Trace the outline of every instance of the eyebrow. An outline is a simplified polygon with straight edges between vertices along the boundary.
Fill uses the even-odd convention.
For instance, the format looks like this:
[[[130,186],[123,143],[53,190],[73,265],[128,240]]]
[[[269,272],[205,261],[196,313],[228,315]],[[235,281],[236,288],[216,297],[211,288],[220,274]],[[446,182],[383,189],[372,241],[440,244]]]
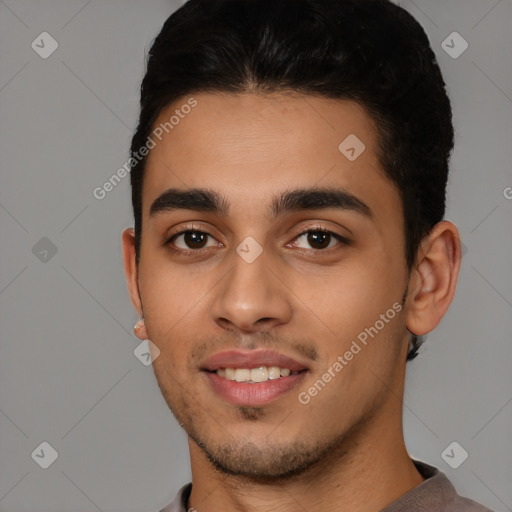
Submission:
[[[268,210],[268,216],[271,221],[290,212],[309,210],[336,209],[356,212],[369,219],[373,219],[374,215],[370,207],[357,197],[345,190],[337,188],[316,188],[289,190],[273,198]],[[192,210],[204,212],[211,212],[223,216],[229,216],[229,203],[225,197],[214,190],[202,188],[181,189],[171,188],[164,192],[154,200],[150,207],[149,216],[153,217],[159,214],[179,210]]]

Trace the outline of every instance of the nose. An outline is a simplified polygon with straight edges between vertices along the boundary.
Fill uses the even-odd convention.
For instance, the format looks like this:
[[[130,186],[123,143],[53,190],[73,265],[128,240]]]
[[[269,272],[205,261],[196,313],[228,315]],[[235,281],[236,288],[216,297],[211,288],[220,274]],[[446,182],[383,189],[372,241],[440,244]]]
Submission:
[[[278,269],[272,269],[263,254],[250,264],[235,253],[233,266],[222,281],[222,285],[216,288],[216,294],[211,311],[215,322],[221,327],[228,330],[238,330],[247,333],[273,329],[279,325],[288,323],[292,315],[292,307],[290,299],[290,291],[283,282],[283,278],[278,275]]]

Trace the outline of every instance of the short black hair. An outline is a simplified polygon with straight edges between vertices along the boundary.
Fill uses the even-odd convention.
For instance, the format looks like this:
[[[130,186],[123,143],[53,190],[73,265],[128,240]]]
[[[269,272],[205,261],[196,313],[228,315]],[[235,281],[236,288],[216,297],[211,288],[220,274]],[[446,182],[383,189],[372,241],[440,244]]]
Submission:
[[[387,0],[189,0],[166,20],[149,51],[146,72],[141,85],[141,111],[138,125],[131,144],[131,154],[139,156],[131,171],[132,201],[135,224],[136,259],[139,264],[142,229],[142,189],[146,157],[141,158],[137,151],[146,144],[161,111],[176,100],[198,92],[253,93],[259,94],[291,91],[328,98],[354,100],[366,109],[378,128],[379,158],[385,174],[396,186],[401,196],[405,226],[405,259],[408,270],[412,269],[420,242],[444,216],[448,166],[454,138],[451,107],[442,75],[426,34],[420,24],[404,9]],[[414,359],[421,341],[414,335],[407,358]]]

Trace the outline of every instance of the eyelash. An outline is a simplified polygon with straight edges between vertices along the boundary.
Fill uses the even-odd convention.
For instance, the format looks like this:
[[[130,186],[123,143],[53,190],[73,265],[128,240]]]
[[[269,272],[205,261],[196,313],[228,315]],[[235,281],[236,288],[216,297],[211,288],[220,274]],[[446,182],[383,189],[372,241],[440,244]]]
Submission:
[[[299,239],[301,237],[310,233],[327,233],[340,242],[333,247],[324,249],[311,249],[310,251],[317,253],[325,252],[326,253],[330,253],[333,249],[337,250],[338,246],[350,245],[350,241],[346,238],[321,226],[313,226],[295,236],[293,240]],[[170,246],[176,238],[187,233],[199,233],[215,238],[209,233],[191,226],[184,230],[183,230],[172,235],[163,245],[166,246],[173,252],[185,255],[192,254],[196,255],[201,253],[209,248],[193,249],[186,250],[179,248],[178,249],[172,248]],[[307,251],[307,249],[298,248],[300,250]]]

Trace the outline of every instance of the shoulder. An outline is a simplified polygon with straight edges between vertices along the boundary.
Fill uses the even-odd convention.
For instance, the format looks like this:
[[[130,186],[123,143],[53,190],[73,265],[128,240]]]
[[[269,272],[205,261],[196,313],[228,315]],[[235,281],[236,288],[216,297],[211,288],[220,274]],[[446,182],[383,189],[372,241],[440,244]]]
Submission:
[[[447,476],[437,468],[420,461],[412,459],[415,466],[424,479],[418,486],[412,489],[380,512],[406,512],[413,510],[416,512],[492,512],[491,510],[480,504],[470,499],[459,495]]]
[[[187,505],[191,490],[192,486],[192,483],[189,483],[180,488],[173,501],[168,505],[158,512],[187,512]]]
[[[433,505],[437,498],[436,506],[444,512],[494,512],[483,505],[463,496],[459,495],[455,488],[446,475],[437,468],[416,460],[412,460],[416,467],[426,479],[417,489],[423,487],[426,492],[427,501],[431,499]]]
[[[446,512],[493,512],[492,510],[470,499],[457,495],[456,494],[451,501],[447,503]]]

